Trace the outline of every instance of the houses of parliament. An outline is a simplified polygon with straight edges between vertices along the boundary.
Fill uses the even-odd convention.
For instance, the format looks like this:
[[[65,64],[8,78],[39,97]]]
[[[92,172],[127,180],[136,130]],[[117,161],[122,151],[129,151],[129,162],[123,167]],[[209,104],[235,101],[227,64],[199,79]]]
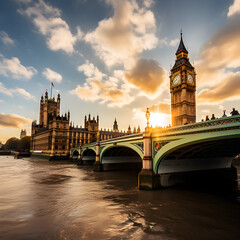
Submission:
[[[115,119],[112,130],[99,130],[99,116],[95,117],[85,116],[84,123],[84,127],[74,126],[70,120],[70,112],[64,115],[60,115],[60,94],[57,95],[57,99],[49,97],[47,90],[45,93],[45,97],[41,96],[40,103],[39,124],[35,121],[32,122],[31,146],[30,149],[33,156],[36,155],[46,156],[46,158],[51,157],[68,157],[71,147],[75,147],[98,141],[97,140],[97,133],[100,133],[100,140],[105,140],[126,135],[128,134],[140,132],[140,128],[136,129],[135,127],[133,131],[131,131],[130,125],[127,132],[119,131],[118,126],[116,119]]]

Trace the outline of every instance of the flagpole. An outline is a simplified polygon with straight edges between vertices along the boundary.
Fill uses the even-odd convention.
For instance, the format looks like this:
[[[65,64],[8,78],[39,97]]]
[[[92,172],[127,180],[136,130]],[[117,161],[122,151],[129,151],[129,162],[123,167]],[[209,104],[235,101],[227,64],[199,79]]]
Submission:
[[[52,81],[51,83],[51,100],[52,98]]]

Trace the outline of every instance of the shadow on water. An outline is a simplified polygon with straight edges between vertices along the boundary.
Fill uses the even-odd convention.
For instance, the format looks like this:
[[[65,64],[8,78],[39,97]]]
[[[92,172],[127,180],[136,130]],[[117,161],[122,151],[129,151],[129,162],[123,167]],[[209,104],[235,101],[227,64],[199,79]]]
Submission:
[[[117,189],[120,191],[116,194],[112,194],[104,197],[105,200],[113,202],[117,205],[122,205],[124,209],[121,213],[126,215],[126,220],[120,224],[121,230],[126,233],[138,228],[142,230],[147,238],[152,239],[159,239],[155,235],[164,239],[223,239],[240,239],[240,231],[239,227],[240,221],[239,190],[236,179],[230,185],[213,178],[203,180],[195,179],[173,187],[160,189],[155,191],[139,191],[137,188],[137,183],[136,179],[138,171],[118,171],[120,172],[109,173],[100,173],[96,179],[99,181],[107,181],[107,188],[104,185],[104,189]],[[238,177],[240,173],[238,167]],[[208,180],[212,180],[210,185]]]
[[[56,174],[52,174],[40,180],[39,183],[44,184],[58,184],[68,180],[72,177],[70,176]]]

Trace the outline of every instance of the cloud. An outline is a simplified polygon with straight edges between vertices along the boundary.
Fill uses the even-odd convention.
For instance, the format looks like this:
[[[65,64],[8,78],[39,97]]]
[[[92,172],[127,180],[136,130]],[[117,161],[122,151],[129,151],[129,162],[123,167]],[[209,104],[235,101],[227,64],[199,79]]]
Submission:
[[[12,114],[0,113],[0,126],[3,127],[17,128],[21,128],[22,126],[26,124],[30,124],[32,121],[31,119],[25,118],[21,116],[14,114]]]
[[[237,14],[240,14],[240,0],[234,0],[233,4],[229,7],[229,10],[227,16],[230,17]]]
[[[18,0],[18,2],[24,3],[24,4],[32,2],[32,0]]]
[[[93,102],[98,101],[102,104],[107,103],[109,107],[120,107],[124,106],[133,102],[136,97],[140,95],[144,95],[151,99],[156,97],[166,86],[165,81],[167,78],[166,71],[154,60],[139,59],[135,67],[127,72],[119,69],[113,71],[113,75],[109,76],[99,71],[99,69],[92,64],[86,61],[86,63],[78,67],[79,71],[83,72],[86,77],[86,81],[83,85],[79,85],[69,93],[76,95],[81,99],[87,101],[91,101]]]
[[[155,20],[153,12],[148,9],[151,1],[145,1],[145,3],[141,9],[135,1],[121,0],[123,1],[106,0],[106,3],[111,5],[114,10],[114,16],[107,19],[104,19],[98,23],[98,27],[93,31],[86,34],[84,38],[86,42],[90,43],[96,53],[104,62],[109,67],[118,64],[123,64],[127,67],[135,62],[136,57],[145,50],[148,50],[156,47],[158,40],[155,35]]]
[[[0,31],[0,38],[3,44],[6,45],[15,45],[15,44],[14,40],[10,38],[6,32],[2,31]]]
[[[74,90],[70,91],[71,94],[76,95],[81,99],[86,101],[90,101],[94,102],[98,100],[101,104],[106,103],[107,103],[109,107],[122,107],[130,103],[135,99],[129,95],[127,90],[126,92],[123,88],[118,89],[118,88],[115,83],[108,80],[103,82],[99,79],[93,78],[88,78],[86,83],[83,84],[83,86],[78,85]]]
[[[47,45],[50,50],[56,51],[60,50],[64,51],[69,54],[73,53],[76,41],[82,38],[82,33],[79,26],[75,35],[71,33],[69,26],[66,21],[61,18],[61,11],[57,8],[55,8],[48,4],[43,1],[45,0],[40,0],[32,5],[28,6],[25,10],[18,10],[21,14],[25,15],[30,18],[41,34],[45,36],[46,38]]]
[[[26,67],[21,64],[20,60],[16,57],[14,57],[10,59],[5,58],[4,56],[0,54],[0,74],[6,77],[10,77],[16,79],[31,79],[37,72],[37,70],[33,67],[32,66]]]
[[[14,89],[9,90],[13,93],[15,93],[22,96],[27,100],[31,100],[37,102],[37,100],[35,96],[33,96],[28,92],[24,89],[22,88],[17,88],[15,89]]]
[[[164,85],[164,82],[167,78],[167,74],[164,68],[159,65],[157,61],[150,59],[151,60],[143,59],[139,59],[134,67],[124,74],[128,82],[134,85],[149,96],[151,97],[152,94],[156,94],[159,93],[160,87]]]
[[[213,103],[225,101],[225,100],[240,99],[240,72],[237,72],[233,73],[231,72],[225,75],[227,76],[219,83],[215,84],[211,87],[206,89],[204,89],[198,93],[197,97],[197,101],[200,103],[207,103],[209,102]]]
[[[143,0],[143,4],[146,8],[150,8],[154,2],[153,0]]]
[[[62,79],[62,75],[54,71],[49,68],[45,68],[43,72],[42,73],[44,77],[45,75],[46,79],[48,79],[50,81],[55,81],[53,82],[61,83]]]
[[[85,64],[81,65],[76,69],[81,72],[82,72],[88,77],[95,77],[99,79],[101,79],[105,76],[107,75],[105,74],[101,73],[97,67],[96,67],[91,63],[88,62],[90,61],[86,61]]]
[[[178,42],[179,44],[179,39],[174,39],[170,40],[166,37],[164,38],[159,41],[159,45],[160,47],[167,46],[173,47],[177,46]]]
[[[86,81],[83,85],[79,85],[74,89],[70,91],[70,94],[76,95],[81,99],[85,101],[89,101],[93,102],[98,101],[102,104],[107,103],[109,107],[121,107],[130,103],[135,99],[130,96],[129,92],[131,88],[125,83],[123,79],[117,79],[123,76],[122,70],[118,70],[114,71],[114,76],[110,76],[110,77],[103,73],[98,70],[93,64],[86,61],[86,63],[78,67],[79,71],[83,72],[86,77]]]
[[[37,99],[24,89],[20,88],[12,89],[7,89],[0,81],[0,93],[2,93],[11,97],[15,96],[17,94],[24,97],[27,100],[32,100],[36,102],[37,102]]]
[[[200,87],[213,85],[217,82],[221,82],[225,78],[229,71],[240,67],[240,46],[239,48],[240,37],[239,18],[233,18],[224,26],[217,31],[203,47],[201,51],[200,58],[196,63],[197,76],[197,80]]]
[[[150,114],[153,113],[159,113],[167,115],[170,115],[170,109],[171,107],[169,103],[165,102],[160,102],[158,103],[153,105],[149,107]],[[133,112],[140,112],[145,114],[146,113],[146,109],[148,108],[145,107],[143,108],[134,108]]]
[[[197,94],[197,99],[200,104],[216,104],[228,100],[239,99],[240,90],[240,74],[239,70],[240,66],[240,50],[239,46],[240,38],[240,30],[239,26],[240,18],[237,14],[240,10],[240,0],[235,0],[233,4],[229,8],[228,16],[230,18],[227,24],[216,31],[207,43],[202,47],[200,58],[197,62],[196,65],[198,79],[198,84],[201,88],[201,91]]]
[[[8,89],[4,87],[4,86],[0,81],[0,93],[2,93],[11,97],[13,96],[12,92]]]

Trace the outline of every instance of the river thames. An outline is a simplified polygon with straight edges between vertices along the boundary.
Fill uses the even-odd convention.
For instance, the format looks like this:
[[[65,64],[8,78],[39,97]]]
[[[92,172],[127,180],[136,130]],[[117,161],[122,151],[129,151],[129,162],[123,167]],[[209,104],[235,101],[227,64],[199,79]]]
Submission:
[[[177,187],[153,191],[138,191],[137,186],[137,171],[109,171],[98,173],[94,173],[91,166],[78,166],[72,163],[62,162],[52,162],[27,158],[23,159],[15,159],[11,156],[0,156],[0,240],[58,239],[62,240],[79,239],[162,239],[175,240],[212,239],[240,239],[240,196],[238,187],[221,190],[186,187],[177,188]],[[238,179],[240,176],[240,170],[238,166]]]

